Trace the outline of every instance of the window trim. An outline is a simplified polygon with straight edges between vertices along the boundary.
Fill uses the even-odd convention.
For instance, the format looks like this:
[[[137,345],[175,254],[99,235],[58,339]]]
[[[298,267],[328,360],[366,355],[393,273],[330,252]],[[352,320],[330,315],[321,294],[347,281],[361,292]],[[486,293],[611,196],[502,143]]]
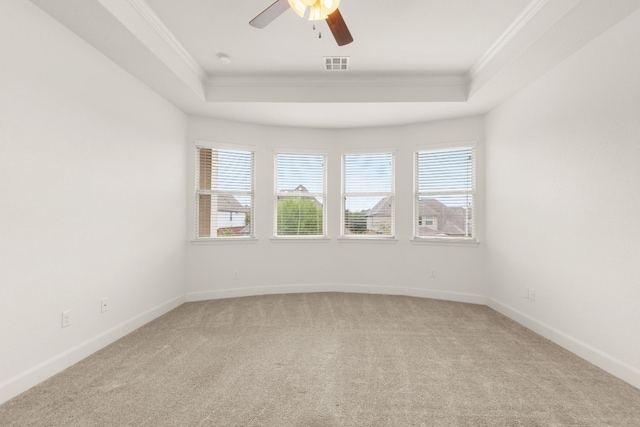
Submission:
[[[328,208],[327,185],[329,165],[329,150],[323,149],[278,148],[274,148],[273,153],[273,225],[271,241],[294,241],[298,242],[311,241],[325,241],[329,240],[327,219],[328,221]],[[322,235],[277,235],[278,225],[278,197],[287,195],[277,191],[278,183],[278,154],[303,155],[311,155],[322,156],[324,160],[322,185],[323,189],[323,193],[309,193],[309,197],[319,197],[323,199],[322,210]]]
[[[192,228],[193,238],[190,242],[194,244],[247,243],[252,243],[257,241],[256,237],[255,216],[256,184],[256,147],[254,146],[229,143],[199,140],[195,140],[194,149],[194,191],[194,224]],[[205,237],[199,236],[199,196],[202,194],[216,194],[247,195],[251,197],[251,205],[250,212],[252,224],[251,229],[251,234],[244,236],[211,236]],[[251,191],[247,192],[203,190],[199,188],[199,184],[198,180],[200,164],[199,163],[199,151],[201,148],[215,150],[225,150],[243,152],[247,152],[251,154]]]
[[[339,241],[396,241],[396,157],[397,149],[389,149],[379,148],[373,149],[345,150],[340,153],[341,169],[341,191],[340,230]],[[393,205],[393,215],[391,219],[391,230],[390,234],[381,235],[351,234],[345,234],[345,201],[348,196],[355,197],[376,197],[380,196],[385,197],[391,196]],[[392,163],[391,168],[391,192],[346,193],[345,188],[346,184],[345,163],[346,156],[353,155],[374,155],[377,154],[390,154]]]
[[[412,159],[413,165],[413,206],[412,221],[413,235],[410,242],[420,244],[448,244],[464,246],[476,246],[480,243],[477,237],[477,226],[476,222],[477,214],[477,158],[478,144],[476,140],[468,140],[466,141],[457,141],[438,143],[418,146],[414,147]],[[472,189],[470,193],[472,198],[472,214],[471,223],[472,235],[469,237],[425,236],[418,236],[417,226],[419,213],[418,209],[419,198],[421,194],[418,190],[418,168],[417,155],[421,152],[433,152],[454,150],[468,148],[473,149],[472,172]],[[446,195],[469,194],[469,191],[455,190],[439,192],[439,194]]]

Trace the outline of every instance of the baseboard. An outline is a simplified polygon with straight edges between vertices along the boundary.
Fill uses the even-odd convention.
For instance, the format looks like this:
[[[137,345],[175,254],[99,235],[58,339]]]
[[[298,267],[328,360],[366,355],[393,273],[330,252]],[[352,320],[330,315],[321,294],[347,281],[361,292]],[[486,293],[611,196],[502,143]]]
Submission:
[[[487,306],[500,313],[519,323],[525,327],[537,333],[607,372],[640,389],[640,370],[559,330],[552,327],[493,298],[487,298]]]
[[[486,305],[486,297],[482,295],[427,289],[403,287],[363,285],[359,284],[327,283],[323,284],[289,285],[277,285],[262,287],[240,288],[234,288],[186,293],[186,301],[189,302],[260,295],[265,295],[297,293],[336,292],[410,296],[476,304]]]
[[[172,310],[185,302],[184,294],[158,305],[87,340],[7,380],[0,384],[0,404],[14,397],[67,368],[126,335],[162,315]]]
[[[184,296],[179,296],[146,311],[106,331],[11,378],[0,384],[0,404],[12,398],[65,369],[156,318],[172,310],[185,302],[259,295],[322,292],[342,292],[410,296],[485,305],[506,316],[635,387],[640,389],[640,370],[523,313],[495,299],[480,295],[429,289],[351,284],[332,283],[328,284],[296,285],[285,285],[249,288],[237,288],[188,293]]]

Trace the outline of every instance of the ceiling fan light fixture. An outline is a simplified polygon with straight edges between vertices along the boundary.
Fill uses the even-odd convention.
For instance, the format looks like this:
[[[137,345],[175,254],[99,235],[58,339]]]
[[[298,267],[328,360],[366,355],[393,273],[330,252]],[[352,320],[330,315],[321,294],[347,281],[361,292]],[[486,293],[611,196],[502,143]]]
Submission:
[[[313,6],[318,0],[288,0],[288,2],[290,6],[300,17],[304,17],[307,7]]]
[[[330,15],[337,10],[339,6],[340,0],[321,0],[317,1],[320,2],[322,7],[324,15]]]
[[[309,15],[309,21],[323,20],[327,19],[327,17],[338,9],[340,0],[287,0],[290,6],[300,17],[304,17],[308,6],[310,8]]]
[[[338,45],[343,46],[352,42],[353,39],[339,9],[340,0],[276,0],[270,6],[259,14],[248,23],[255,28],[264,28],[279,16],[287,10],[291,8],[300,16],[304,18],[306,14],[307,8],[309,8],[309,20],[313,21],[318,20],[325,20]],[[321,32],[319,36],[321,39]]]
[[[326,20],[328,16],[337,10],[340,2],[340,0],[317,0],[311,7],[309,15],[309,21],[322,20]]]
[[[309,18],[310,22],[311,21],[323,20],[326,19],[327,15],[323,14],[323,12],[320,0],[318,0],[315,4],[310,7]]]

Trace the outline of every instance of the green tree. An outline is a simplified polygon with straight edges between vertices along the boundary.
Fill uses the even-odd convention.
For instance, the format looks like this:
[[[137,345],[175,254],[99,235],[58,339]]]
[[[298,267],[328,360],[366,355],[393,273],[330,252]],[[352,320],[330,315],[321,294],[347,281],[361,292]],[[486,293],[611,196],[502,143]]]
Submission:
[[[367,231],[367,219],[365,211],[353,212],[346,210],[345,213],[345,224],[347,229],[353,234],[365,234]]]
[[[322,208],[314,199],[306,198],[297,198],[290,197],[278,200],[277,219],[277,235],[322,235],[323,231],[323,217]]]

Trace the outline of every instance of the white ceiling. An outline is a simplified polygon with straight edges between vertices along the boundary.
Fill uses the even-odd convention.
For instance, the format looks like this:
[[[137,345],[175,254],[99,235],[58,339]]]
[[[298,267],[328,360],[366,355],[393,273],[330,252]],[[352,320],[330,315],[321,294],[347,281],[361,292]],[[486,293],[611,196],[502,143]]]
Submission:
[[[323,56],[350,56],[352,73],[465,73],[473,66],[523,10],[530,0],[412,0],[392,2],[388,0],[342,0],[340,10],[354,38],[354,43],[338,47],[325,22],[321,21],[315,24],[324,37],[318,39],[318,31],[312,31],[312,23],[289,10],[264,29],[256,29],[247,23],[275,0],[204,1],[200,0],[145,0],[167,27],[208,74],[323,73]],[[217,60],[216,53],[228,53],[234,61],[226,67]]]
[[[30,0],[188,114],[272,125],[339,128],[404,124],[485,113],[639,7],[640,0],[410,0],[392,2],[387,0],[341,0],[340,10],[354,38],[353,43],[338,48],[325,22],[317,23],[315,32],[311,23],[289,10],[264,29],[253,28],[247,23],[274,0],[70,0],[62,1]],[[327,72],[322,69],[324,56],[350,56],[350,70],[346,72]],[[233,60],[227,66],[217,59],[222,52]]]

